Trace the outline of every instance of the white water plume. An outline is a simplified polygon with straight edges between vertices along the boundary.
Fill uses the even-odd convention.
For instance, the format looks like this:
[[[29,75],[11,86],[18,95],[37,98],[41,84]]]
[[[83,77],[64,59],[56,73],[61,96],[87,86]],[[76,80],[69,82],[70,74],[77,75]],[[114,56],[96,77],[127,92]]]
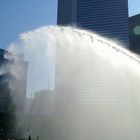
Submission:
[[[19,41],[16,43],[11,44],[8,50],[13,53],[20,53],[24,54],[25,60],[27,60],[29,64],[29,72],[28,77],[32,76],[30,77],[32,78],[28,78],[28,88],[29,92],[33,92],[38,91],[39,89],[35,89],[40,86],[40,90],[41,89],[48,87],[48,81],[45,81],[48,79],[48,75],[51,75],[51,89],[54,89],[53,82],[52,82],[54,78],[54,72],[52,72],[54,68],[54,57],[56,46],[59,50],[59,46],[61,45],[67,49],[68,51],[74,49],[73,51],[78,51],[83,49],[83,51],[95,51],[96,53],[100,53],[102,57],[108,57],[108,58],[110,62],[111,60],[114,65],[118,63],[117,67],[121,66],[122,68],[125,64],[125,67],[129,67],[133,69],[136,71],[138,70],[137,66],[140,66],[136,63],[139,63],[139,59],[133,54],[116,44],[93,33],[76,29],[72,29],[71,27],[63,28],[65,27],[54,27],[52,26],[48,27],[42,27],[33,31],[24,33],[19,36]],[[30,91],[29,88],[34,88]],[[74,57],[73,60],[75,59]],[[33,85],[35,84],[36,86]]]
[[[140,125],[139,121],[140,112],[139,108],[140,96],[139,81],[140,83],[140,61],[138,57],[122,47],[113,42],[94,33],[70,27],[52,27],[44,27],[28,32],[21,34],[18,42],[12,44],[8,49],[9,52],[16,53],[22,53],[28,63],[28,76],[27,87],[28,96],[34,92],[46,89],[55,90],[55,100],[54,111],[51,117],[46,117],[48,123],[44,122],[46,119],[39,120],[39,118],[33,117],[33,122],[32,122],[34,134],[42,135],[42,140],[49,135],[49,139],[83,140],[87,139],[91,140],[95,139],[104,140],[112,140],[123,139],[132,140],[139,138],[139,133]],[[42,128],[39,124],[43,124]],[[14,71],[16,75],[16,68]]]

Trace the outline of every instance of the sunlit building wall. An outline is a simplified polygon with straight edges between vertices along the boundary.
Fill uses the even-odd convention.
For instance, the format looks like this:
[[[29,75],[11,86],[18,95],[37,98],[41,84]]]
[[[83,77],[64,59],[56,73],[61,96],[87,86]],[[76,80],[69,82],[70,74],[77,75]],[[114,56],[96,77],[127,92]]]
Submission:
[[[132,87],[132,80],[134,85],[138,82],[134,82],[133,75],[129,70],[122,66],[118,60],[117,65],[111,61],[111,57],[99,53],[87,46],[79,46],[80,49],[74,49],[75,45],[69,49],[66,47],[60,46],[56,51],[56,78],[55,82],[57,110],[58,114],[69,119],[69,121],[75,123],[75,131],[79,129],[79,123],[81,132],[79,136],[83,134],[85,136],[90,136],[95,139],[102,137],[105,139],[110,139],[113,137],[122,137],[131,140],[134,135],[132,128],[132,123],[134,126],[134,120],[131,115],[133,95],[135,91]],[[99,49],[104,44],[103,40],[102,43],[98,44]],[[88,132],[84,129],[88,127]],[[122,135],[122,131],[125,132]],[[95,47],[94,44],[93,42],[93,47]],[[115,53],[120,53],[119,51]],[[74,118],[74,121],[71,119]],[[108,47],[107,45],[104,47]]]

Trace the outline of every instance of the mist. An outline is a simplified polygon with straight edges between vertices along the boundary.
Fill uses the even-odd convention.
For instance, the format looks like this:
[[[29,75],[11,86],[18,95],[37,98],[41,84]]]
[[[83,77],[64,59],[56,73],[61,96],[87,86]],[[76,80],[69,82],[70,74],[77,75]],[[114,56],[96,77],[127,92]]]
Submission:
[[[17,63],[19,59],[18,55],[23,53],[24,59],[28,64],[27,85],[27,98],[33,98],[31,105],[27,107],[27,112],[17,116],[21,127],[24,123],[24,129],[30,128],[32,136],[35,137],[39,136],[43,140],[47,139],[58,140],[86,140],[84,139],[93,140],[93,139],[100,140],[115,140],[122,139],[133,140],[139,138],[140,122],[139,118],[140,116],[140,90],[139,86],[140,78],[140,58],[126,49],[118,42],[112,41],[107,38],[102,37],[97,34],[92,32],[70,27],[65,27],[51,26],[49,27],[42,27],[29,32],[25,32],[19,36],[19,40],[8,47],[8,52],[14,54],[12,58],[6,54],[6,58],[15,62],[10,69],[13,76],[20,79],[26,76],[22,74],[22,68],[18,69],[19,64]],[[44,100],[40,100],[40,108],[38,108],[37,103],[38,102],[34,96],[35,92],[43,91],[46,90],[53,91],[53,93],[49,93],[49,96],[44,95]],[[10,89],[17,91],[21,90],[20,89],[17,83],[13,84],[13,81],[8,81],[11,82]],[[16,106],[19,106],[18,98],[14,98]]]

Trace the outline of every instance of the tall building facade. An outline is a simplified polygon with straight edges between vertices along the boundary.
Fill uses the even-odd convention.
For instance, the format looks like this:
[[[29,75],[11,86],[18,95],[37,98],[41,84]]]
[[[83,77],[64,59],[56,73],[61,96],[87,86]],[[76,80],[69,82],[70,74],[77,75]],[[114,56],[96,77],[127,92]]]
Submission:
[[[48,90],[42,90],[40,91],[35,93],[35,96],[33,108],[33,112],[35,116],[38,115],[38,117],[44,116],[44,117],[52,115],[54,112],[54,91]]]
[[[140,77],[135,75],[131,69],[126,67],[126,63],[128,62],[123,59],[128,57],[129,53],[124,51],[118,47],[116,47],[112,44],[88,33],[83,31],[83,35],[81,32],[78,32],[76,37],[75,35],[77,30],[75,28],[69,38],[66,33],[64,28],[62,31],[61,38],[63,38],[63,44],[59,44],[56,50],[56,63],[55,88],[57,108],[58,116],[59,114],[64,121],[66,117],[68,122],[73,122],[68,125],[76,126],[71,129],[79,130],[79,134],[70,134],[80,140],[91,138],[89,139],[109,139],[107,140],[116,139],[125,139],[130,140],[134,138],[135,129],[132,130],[132,124],[135,128],[135,124],[132,112],[133,100],[135,95],[135,99],[139,89],[138,83],[136,79]],[[133,58],[131,54],[129,58]],[[77,36],[80,36],[81,40]],[[72,39],[72,43],[68,43],[71,41]],[[88,45],[88,40],[90,42]],[[111,117],[113,119],[111,122]],[[78,127],[80,123],[80,128]]]
[[[4,68],[8,63],[8,61],[4,58],[5,50],[1,49],[0,50],[0,139],[3,139],[7,137],[5,136],[11,134],[11,130],[15,129],[14,128],[15,118],[15,110],[14,106],[13,101],[10,95],[11,90],[10,90],[8,81],[9,81],[10,78],[12,78],[10,74],[6,71],[5,73],[3,72]]]
[[[106,0],[67,0],[69,1],[63,0],[58,0],[58,17],[57,24],[60,25],[73,25],[89,30],[94,31],[104,36],[112,39],[117,40],[127,47],[129,46],[129,40],[128,21],[128,0],[110,0],[112,1]]]
[[[18,123],[17,116],[15,115],[22,115],[23,111],[24,104],[26,93],[26,88],[27,70],[27,62],[25,62],[22,58],[19,57],[18,61],[15,63],[12,59],[10,60],[5,57],[5,54],[7,54],[11,56],[14,56],[3,49],[0,49],[0,139],[6,139],[11,138],[16,136],[18,132],[16,132],[16,126]],[[12,68],[15,73],[13,74],[11,70]],[[17,76],[14,76],[19,74],[21,76],[15,77]],[[22,114],[21,112],[22,109]],[[15,66],[15,70],[14,68]]]
[[[140,54],[140,14],[136,14],[138,15],[135,15],[129,18],[129,28],[130,42],[130,50],[134,51],[136,53]]]

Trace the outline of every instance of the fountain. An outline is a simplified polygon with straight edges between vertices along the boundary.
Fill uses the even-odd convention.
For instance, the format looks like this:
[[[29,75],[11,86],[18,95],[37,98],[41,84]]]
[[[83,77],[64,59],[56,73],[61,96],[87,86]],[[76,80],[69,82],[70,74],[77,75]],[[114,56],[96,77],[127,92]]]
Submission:
[[[54,96],[55,100],[54,111],[51,116],[46,116],[47,121],[46,126],[42,118],[42,124],[44,127],[36,124],[41,122],[34,115],[33,120],[33,131],[42,135],[42,139],[49,138],[47,139],[74,140],[86,140],[84,139],[93,140],[115,140],[122,139],[133,140],[139,138],[140,120],[139,121],[140,113],[139,107],[140,105],[140,90],[139,86],[140,76],[140,59],[134,54],[130,52],[117,43],[102,37],[93,32],[86,31],[70,27],[56,27],[52,26],[48,27],[42,27],[33,31],[21,34],[18,42],[11,44],[8,50],[13,53],[18,53],[22,52],[29,64],[28,81],[28,97],[29,93],[41,90],[47,88],[48,82],[48,75],[51,75],[50,88],[56,92]]]

